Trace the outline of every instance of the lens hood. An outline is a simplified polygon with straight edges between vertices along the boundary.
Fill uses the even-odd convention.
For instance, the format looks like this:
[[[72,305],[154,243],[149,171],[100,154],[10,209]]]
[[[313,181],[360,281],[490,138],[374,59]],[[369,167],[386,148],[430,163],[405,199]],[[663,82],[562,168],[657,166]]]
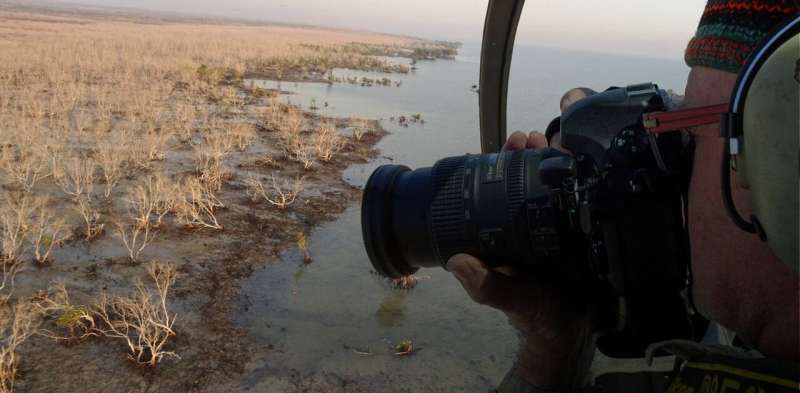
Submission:
[[[387,277],[397,278],[415,273],[419,268],[410,266],[405,259],[403,250],[399,250],[399,244],[394,233],[393,212],[394,187],[396,181],[401,174],[411,171],[409,167],[398,165],[384,165],[375,170],[368,180],[363,194],[361,218],[362,222],[362,232],[366,250],[374,268],[378,273]]]

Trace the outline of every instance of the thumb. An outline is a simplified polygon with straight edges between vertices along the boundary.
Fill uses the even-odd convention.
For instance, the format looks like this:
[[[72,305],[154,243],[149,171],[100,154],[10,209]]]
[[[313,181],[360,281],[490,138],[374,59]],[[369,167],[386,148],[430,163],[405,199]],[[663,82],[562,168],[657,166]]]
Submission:
[[[484,263],[472,256],[464,254],[459,254],[451,257],[447,264],[447,268],[460,282],[468,294],[475,302],[493,307],[508,312],[514,311],[519,298],[515,292],[516,287],[511,278],[488,269]]]

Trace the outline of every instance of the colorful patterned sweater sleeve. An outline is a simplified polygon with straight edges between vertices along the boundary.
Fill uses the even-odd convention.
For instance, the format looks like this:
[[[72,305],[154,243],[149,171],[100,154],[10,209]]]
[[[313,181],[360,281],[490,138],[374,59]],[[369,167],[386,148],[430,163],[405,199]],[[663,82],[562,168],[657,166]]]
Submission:
[[[741,67],[760,40],[781,23],[800,13],[800,0],[709,0],[704,11],[694,38],[689,42],[685,55],[685,61],[690,66],[704,66],[734,73],[738,73]]]

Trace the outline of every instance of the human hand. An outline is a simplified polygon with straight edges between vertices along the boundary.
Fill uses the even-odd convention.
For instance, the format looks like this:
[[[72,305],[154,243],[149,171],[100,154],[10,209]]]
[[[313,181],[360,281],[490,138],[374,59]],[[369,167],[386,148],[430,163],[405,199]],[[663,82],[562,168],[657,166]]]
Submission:
[[[522,343],[516,366],[517,375],[529,383],[539,387],[563,391],[579,387],[582,383],[594,350],[592,339],[592,315],[590,307],[575,300],[575,291],[558,284],[558,280],[549,275],[535,275],[513,271],[507,267],[493,269],[483,262],[470,255],[460,254],[452,257],[447,264],[448,270],[453,273],[474,301],[503,311],[522,336]],[[547,142],[543,134],[533,132],[528,135],[516,131],[508,139],[503,150],[547,148]]]

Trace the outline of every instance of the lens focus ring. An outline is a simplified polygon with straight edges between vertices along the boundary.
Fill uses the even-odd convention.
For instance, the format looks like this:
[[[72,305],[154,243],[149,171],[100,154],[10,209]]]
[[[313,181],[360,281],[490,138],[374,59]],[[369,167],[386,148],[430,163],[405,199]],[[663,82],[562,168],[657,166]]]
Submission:
[[[469,245],[466,234],[465,218],[464,184],[466,156],[445,159],[438,162],[434,167],[432,172],[433,192],[431,207],[431,230],[434,244],[438,255],[441,259],[442,267],[446,264],[447,260],[454,255],[467,249]]]
[[[508,224],[512,228],[523,215],[523,206],[525,202],[525,157],[526,151],[520,150],[509,154],[511,155],[506,174],[506,188],[508,212]]]

